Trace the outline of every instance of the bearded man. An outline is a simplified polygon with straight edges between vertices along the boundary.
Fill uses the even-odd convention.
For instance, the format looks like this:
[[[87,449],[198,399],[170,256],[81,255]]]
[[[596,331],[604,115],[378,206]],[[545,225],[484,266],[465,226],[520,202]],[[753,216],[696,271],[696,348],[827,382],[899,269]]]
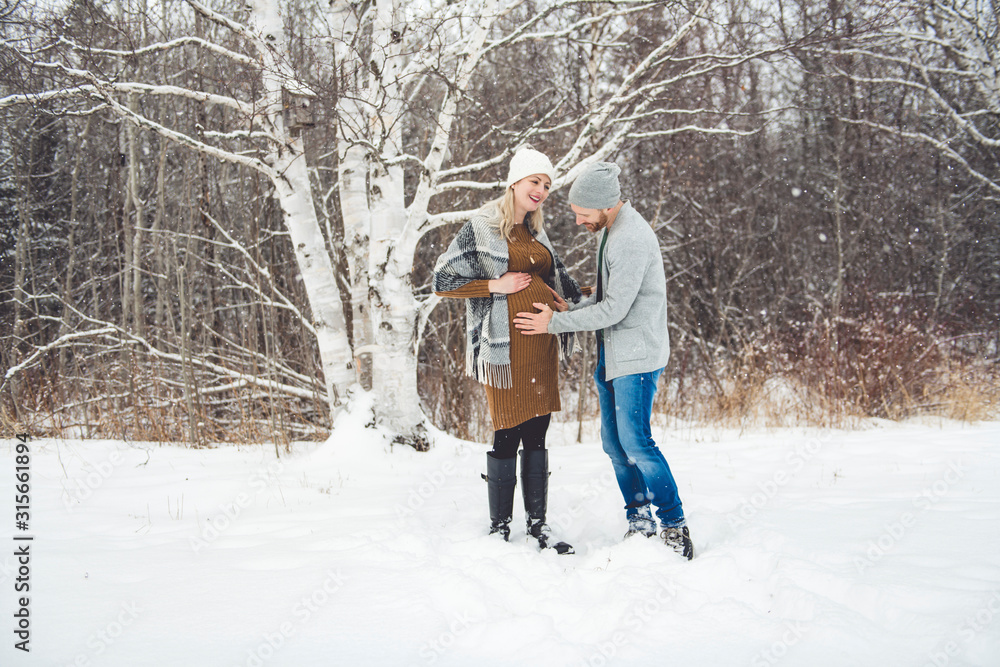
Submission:
[[[519,312],[514,321],[516,329],[527,335],[595,330],[598,344],[598,361],[594,376],[600,400],[602,445],[610,458],[624,499],[628,531],[625,536],[655,536],[659,519],[659,535],[670,548],[689,560],[693,557],[693,547],[676,484],[667,461],[652,437],[650,421],[658,378],[666,366],[670,351],[668,331],[665,275],[658,240],[649,223],[621,196],[618,164],[601,162],[589,166],[573,181],[568,200],[579,225],[600,236],[597,260],[597,288],[591,296],[577,304],[567,304],[566,312],[555,312],[545,304],[534,303],[537,313]],[[656,507],[654,520],[651,505]]]

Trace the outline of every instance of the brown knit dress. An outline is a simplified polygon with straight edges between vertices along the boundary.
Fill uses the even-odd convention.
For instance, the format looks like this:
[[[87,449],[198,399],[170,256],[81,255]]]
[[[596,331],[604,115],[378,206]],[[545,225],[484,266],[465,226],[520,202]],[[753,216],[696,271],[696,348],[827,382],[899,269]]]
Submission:
[[[524,224],[517,224],[512,231],[512,240],[508,242],[509,265],[507,271],[531,274],[531,282],[527,288],[519,292],[507,295],[508,311],[511,340],[511,364],[512,386],[506,389],[484,385],[494,430],[511,428],[535,417],[561,410],[558,386],[558,342],[554,334],[525,335],[514,327],[513,321],[518,312],[537,312],[533,303],[544,303],[554,310],[554,299],[543,280],[552,270],[552,258],[547,248],[533,237]],[[455,298],[489,297],[488,280],[475,280],[458,289],[437,294],[441,296]]]

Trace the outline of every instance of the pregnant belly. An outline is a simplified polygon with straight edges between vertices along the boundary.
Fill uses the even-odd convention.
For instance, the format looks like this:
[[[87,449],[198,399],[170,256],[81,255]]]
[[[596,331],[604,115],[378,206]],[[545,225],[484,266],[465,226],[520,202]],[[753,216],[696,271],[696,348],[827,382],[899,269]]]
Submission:
[[[533,303],[543,303],[552,308],[554,307],[554,300],[551,293],[543,281],[539,276],[535,275],[528,287],[521,291],[508,296],[512,316],[519,312],[538,312]]]

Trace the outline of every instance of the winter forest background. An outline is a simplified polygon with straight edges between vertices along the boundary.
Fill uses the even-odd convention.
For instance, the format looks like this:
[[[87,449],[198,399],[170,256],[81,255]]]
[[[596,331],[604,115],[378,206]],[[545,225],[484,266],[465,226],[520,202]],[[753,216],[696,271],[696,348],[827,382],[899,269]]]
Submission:
[[[430,268],[468,213],[498,193],[512,150],[526,142],[551,156],[560,174],[546,208],[548,232],[581,283],[593,281],[593,239],[570,222],[564,187],[589,162],[612,159],[623,166],[623,190],[660,236],[668,279],[673,351],[657,410],[697,421],[839,424],[864,416],[900,418],[924,412],[971,420],[996,416],[1000,299],[1000,15],[992,0],[837,0],[391,1],[249,0],[241,6],[212,0],[4,2],[0,14],[0,414],[5,431],[27,427],[35,434],[204,442],[321,439],[358,387],[373,389],[375,418],[410,445],[425,447],[425,419],[461,438],[482,440],[490,430],[481,390],[463,375],[464,308],[429,293]],[[591,418],[598,410],[589,379],[592,343],[563,372],[564,422]]]

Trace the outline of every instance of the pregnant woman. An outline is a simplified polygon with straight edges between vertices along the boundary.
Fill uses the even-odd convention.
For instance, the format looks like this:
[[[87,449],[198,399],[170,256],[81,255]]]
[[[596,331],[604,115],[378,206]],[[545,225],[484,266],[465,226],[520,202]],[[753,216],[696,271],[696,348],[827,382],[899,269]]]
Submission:
[[[528,537],[537,540],[540,548],[554,548],[559,553],[574,553],[571,546],[563,542],[551,544],[551,531],[545,520],[547,503],[548,455],[545,444],[551,413],[561,409],[558,385],[559,354],[572,352],[572,335],[522,335],[511,324],[517,312],[535,310],[534,303],[543,303],[560,312],[568,309],[566,298],[576,303],[581,297],[579,286],[566,272],[542,227],[542,208],[556,172],[547,156],[530,148],[520,148],[511,159],[504,195],[481,208],[462,228],[435,266],[433,290],[440,296],[467,300],[466,373],[483,383],[494,430],[493,447],[486,457],[491,531],[509,540],[516,475],[516,456],[521,444],[521,481]]]

